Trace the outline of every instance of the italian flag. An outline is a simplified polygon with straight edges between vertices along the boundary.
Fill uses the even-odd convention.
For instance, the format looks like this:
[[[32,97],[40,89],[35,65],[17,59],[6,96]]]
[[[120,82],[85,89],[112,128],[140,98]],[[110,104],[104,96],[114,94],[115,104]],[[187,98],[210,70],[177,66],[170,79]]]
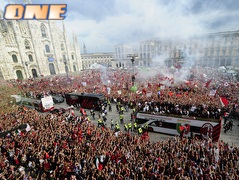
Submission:
[[[98,170],[102,170],[103,168],[103,164],[99,162],[99,158],[97,156],[96,161],[96,166]]]
[[[14,132],[19,136],[23,135],[22,134],[21,130],[18,129]]]

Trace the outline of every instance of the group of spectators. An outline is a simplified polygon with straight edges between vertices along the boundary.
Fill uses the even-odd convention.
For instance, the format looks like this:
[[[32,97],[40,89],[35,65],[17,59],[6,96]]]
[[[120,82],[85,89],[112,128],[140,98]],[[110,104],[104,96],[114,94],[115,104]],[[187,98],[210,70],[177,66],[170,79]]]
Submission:
[[[235,144],[230,145],[225,142],[221,141],[215,143],[210,140],[182,137],[171,137],[164,141],[154,142],[143,139],[138,135],[121,132],[116,133],[107,127],[98,127],[89,120],[89,116],[72,116],[68,113],[64,114],[41,114],[34,110],[19,109],[7,114],[2,115],[0,121],[0,132],[9,132],[0,139],[1,154],[0,159],[0,179],[95,179],[99,180],[122,179],[153,179],[238,179],[239,171],[239,148]],[[162,76],[156,75],[144,81],[140,80],[140,74],[136,76],[137,92],[131,92],[131,71],[108,70],[107,78],[103,77],[100,70],[83,71],[79,76],[70,76],[70,78],[64,76],[48,77],[23,81],[10,81],[14,86],[19,88],[23,96],[27,95],[34,98],[40,93],[46,94],[50,93],[61,94],[76,91],[94,93],[102,93],[110,99],[120,101],[130,107],[135,105],[141,110],[164,114],[175,114],[217,119],[226,111],[238,111],[238,98],[234,94],[239,92],[236,82],[228,81],[229,85],[225,86],[223,80],[216,80],[205,88],[203,79],[195,78],[189,83],[175,84],[171,81],[169,85],[160,86]],[[223,107],[219,100],[220,95],[226,96],[229,101],[229,106]],[[217,89],[217,93],[213,96],[208,95],[211,89]],[[13,129],[22,124],[27,124],[27,128],[19,129]]]
[[[188,81],[177,83],[176,79],[162,76],[164,75],[157,74],[144,80],[145,75],[137,74],[135,82],[137,88],[137,92],[131,92],[132,83],[131,82],[131,72],[126,70],[107,70],[107,72],[99,70],[91,70],[89,71],[83,71],[79,76],[72,76],[69,78],[62,76],[49,77],[37,79],[30,79],[27,81],[14,81],[11,83],[20,88],[24,95],[30,96],[34,98],[39,94],[48,94],[52,93],[65,95],[63,94],[76,91],[79,92],[103,94],[110,99],[120,99],[120,101],[128,106],[131,101],[135,104],[149,102],[155,102],[151,104],[158,104],[159,112],[164,113],[188,114],[206,118],[217,118],[225,112],[233,112],[235,117],[239,114],[239,97],[236,95],[239,94],[239,84],[235,81],[227,77],[223,79],[217,72],[209,71],[212,77],[204,78],[198,75],[198,77],[195,76],[198,72],[192,69],[193,79],[190,75]],[[220,100],[220,97],[224,97],[228,100],[228,105],[224,106]],[[197,70],[203,74],[203,69]],[[210,94],[213,90],[215,94]]]
[[[39,114],[36,110],[26,109],[19,109],[18,111],[7,114],[1,117],[1,123],[8,121],[1,126],[1,130],[5,131],[20,124],[28,124],[26,129],[22,129],[17,131],[10,131],[5,137],[0,139],[1,154],[0,159],[0,179],[93,179],[98,180],[123,179],[148,179],[152,180],[165,179],[238,179],[239,171],[239,147],[220,141],[215,143],[210,140],[182,137],[170,137],[166,140],[155,142],[143,139],[138,135],[129,134],[121,131],[116,133],[109,128],[105,127],[98,127],[86,116],[69,116],[69,114]]]

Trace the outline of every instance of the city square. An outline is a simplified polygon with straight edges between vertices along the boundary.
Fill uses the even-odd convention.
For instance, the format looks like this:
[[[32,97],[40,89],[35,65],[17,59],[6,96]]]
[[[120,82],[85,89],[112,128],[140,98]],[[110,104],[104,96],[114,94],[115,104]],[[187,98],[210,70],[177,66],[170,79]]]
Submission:
[[[24,19],[10,20],[5,17],[6,12],[0,9],[0,91],[1,95],[0,112],[0,179],[8,179],[29,180],[33,179],[60,180],[70,179],[89,180],[124,180],[193,179],[239,179],[239,169],[239,33],[233,18],[228,18],[228,12],[234,12],[237,17],[237,1],[225,2],[218,1],[214,4],[197,2],[190,3],[180,2],[172,4],[164,1],[143,1],[140,5],[131,0],[126,8],[124,3],[115,1],[104,4],[85,2],[63,4],[65,16],[65,20],[40,19],[22,20]],[[23,9],[44,2],[26,0],[22,2],[18,1]],[[211,10],[228,19],[228,27],[222,26],[225,22],[215,17]],[[156,16],[165,17],[160,22],[156,22]],[[11,3],[4,0],[2,3],[4,7]],[[134,21],[148,23],[142,26]],[[150,12],[143,7],[151,7]],[[133,30],[124,30],[130,26]],[[174,13],[170,9],[175,6]],[[127,21],[134,24],[133,28]],[[119,26],[123,21],[125,26]],[[110,24],[111,29],[105,28]]]

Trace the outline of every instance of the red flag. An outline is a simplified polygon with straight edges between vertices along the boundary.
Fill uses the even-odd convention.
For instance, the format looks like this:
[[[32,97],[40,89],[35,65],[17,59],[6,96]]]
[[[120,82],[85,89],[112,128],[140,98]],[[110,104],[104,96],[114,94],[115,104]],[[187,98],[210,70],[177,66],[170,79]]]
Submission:
[[[220,101],[223,107],[228,105],[229,103],[227,99],[225,98],[227,97],[220,97]]]
[[[210,80],[206,82],[204,86],[207,87],[208,87],[212,80],[211,78]]]

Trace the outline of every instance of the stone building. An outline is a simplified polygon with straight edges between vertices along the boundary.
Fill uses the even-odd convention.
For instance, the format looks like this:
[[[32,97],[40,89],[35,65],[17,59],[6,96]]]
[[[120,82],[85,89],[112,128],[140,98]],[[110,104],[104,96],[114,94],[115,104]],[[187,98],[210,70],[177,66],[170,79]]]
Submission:
[[[85,53],[87,54],[83,53],[85,54],[81,54],[82,62],[82,69],[90,69],[96,67],[97,65],[101,65],[105,67],[110,67],[112,66],[111,62],[112,64],[113,57],[113,53]]]
[[[31,77],[38,77],[42,75],[44,76],[69,73],[79,71],[82,69],[82,65],[80,52],[80,48],[76,36],[72,35],[72,41],[70,41],[65,30],[64,21],[62,21],[62,25],[56,24],[61,22],[42,20],[4,20],[2,11],[0,13],[0,78],[7,79],[23,79]]]
[[[123,44],[119,44],[114,46],[114,60],[112,62],[112,67],[117,68],[125,68],[131,66],[131,62],[130,59],[132,54],[136,54],[137,50],[134,46]]]
[[[155,39],[143,41],[139,43],[136,51],[130,53],[138,54],[138,57],[135,62],[135,66],[144,66],[148,67],[157,65],[158,62],[161,66],[164,61],[164,65],[170,67],[174,66],[176,64],[181,64],[186,63],[190,66],[198,66],[216,68],[223,66],[227,69],[231,69],[239,71],[239,31],[229,31],[227,32],[223,32],[207,34],[197,35],[190,37],[181,38],[159,39]],[[114,49],[116,54],[115,59],[118,63],[123,63],[127,61],[119,57],[126,56],[124,52],[119,51],[118,47]]]

